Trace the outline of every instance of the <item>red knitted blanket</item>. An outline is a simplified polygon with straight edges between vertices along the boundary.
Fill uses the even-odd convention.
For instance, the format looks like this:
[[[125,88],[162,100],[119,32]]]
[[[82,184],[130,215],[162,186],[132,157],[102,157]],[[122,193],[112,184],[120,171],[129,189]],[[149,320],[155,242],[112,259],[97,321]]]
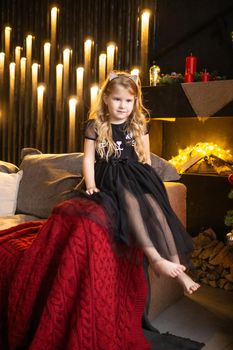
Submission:
[[[142,265],[133,263],[129,256],[120,256],[115,253],[106,230],[106,220],[103,208],[96,203],[83,198],[67,201],[56,207],[48,220],[43,224],[39,222],[31,222],[0,232],[0,350],[28,349],[33,350],[147,350],[151,347],[142,334],[141,322],[146,296],[146,285]],[[142,261],[142,251],[133,247],[129,253],[137,257],[137,261]],[[93,212],[100,222],[95,222],[91,216]]]

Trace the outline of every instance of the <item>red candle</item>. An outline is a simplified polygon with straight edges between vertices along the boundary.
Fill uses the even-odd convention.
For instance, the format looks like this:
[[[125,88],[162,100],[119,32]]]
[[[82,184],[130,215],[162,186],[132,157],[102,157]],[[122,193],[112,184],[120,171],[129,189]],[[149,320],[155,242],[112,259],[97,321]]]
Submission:
[[[184,81],[185,83],[189,83],[194,81],[194,75],[188,72],[189,73],[185,73],[184,77]]]
[[[205,70],[205,71],[201,73],[201,80],[204,82],[208,82],[210,79],[210,73]]]
[[[196,72],[197,64],[197,57],[193,56],[191,52],[190,56],[187,56],[186,58],[185,73],[195,74],[194,73]]]

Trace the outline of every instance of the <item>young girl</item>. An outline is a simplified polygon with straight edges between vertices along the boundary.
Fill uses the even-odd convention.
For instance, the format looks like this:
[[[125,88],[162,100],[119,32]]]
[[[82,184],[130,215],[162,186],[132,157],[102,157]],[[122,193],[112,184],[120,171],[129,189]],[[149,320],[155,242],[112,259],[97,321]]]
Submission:
[[[170,207],[163,184],[150,165],[150,157],[148,131],[143,112],[139,82],[125,72],[110,75],[102,89],[97,107],[91,114],[96,119],[90,119],[86,127],[85,153],[83,167],[87,193],[81,191],[74,193],[74,197],[59,204],[55,207],[47,221],[27,222],[0,232],[0,263],[4,264],[4,269],[0,270],[0,328],[0,348],[3,349],[92,350],[108,349],[149,350],[151,346],[144,336],[142,330],[142,317],[147,294],[146,281],[142,266],[143,250],[156,273],[178,278],[187,293],[191,293],[199,287],[185,272],[186,255],[192,248],[191,240]]]
[[[87,193],[95,199],[97,192],[102,191],[117,208],[117,212],[109,219],[114,220],[114,238],[117,243],[127,246],[135,244],[141,246],[151,266],[155,273],[177,278],[183,286],[185,292],[191,294],[199,288],[199,284],[194,282],[184,271],[188,265],[187,255],[192,249],[192,242],[189,236],[171,208],[163,183],[151,166],[148,129],[145,117],[147,112],[143,106],[139,79],[124,72],[111,72],[100,92],[96,107],[92,110],[85,131],[83,170]],[[110,207],[105,201],[104,207]]]

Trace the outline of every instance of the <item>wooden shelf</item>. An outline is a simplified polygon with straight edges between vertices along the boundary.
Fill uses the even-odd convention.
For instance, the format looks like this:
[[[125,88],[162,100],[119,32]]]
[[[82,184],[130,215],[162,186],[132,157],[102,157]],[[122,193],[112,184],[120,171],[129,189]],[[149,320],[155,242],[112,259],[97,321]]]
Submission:
[[[233,80],[227,80],[223,81],[213,81],[205,83],[201,82],[198,82],[186,84],[162,85],[155,86],[146,86],[142,87],[143,101],[146,108],[149,109],[151,118],[172,118],[197,117],[195,116],[207,117],[211,116],[218,117],[233,117]]]

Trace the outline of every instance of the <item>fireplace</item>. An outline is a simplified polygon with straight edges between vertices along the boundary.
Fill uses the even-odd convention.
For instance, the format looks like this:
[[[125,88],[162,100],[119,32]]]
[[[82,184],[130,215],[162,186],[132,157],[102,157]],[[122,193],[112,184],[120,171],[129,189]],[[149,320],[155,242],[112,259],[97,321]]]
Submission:
[[[233,124],[233,104],[230,100],[224,105],[220,102],[220,107],[210,115],[206,114],[199,115],[194,112],[198,107],[197,103],[194,109],[189,99],[184,93],[181,86],[186,84],[177,84],[177,86],[168,86],[144,87],[144,96],[146,100],[146,107],[150,109],[151,113],[151,130],[150,135],[151,151],[168,160],[177,155],[180,149],[184,149],[188,146],[193,146],[198,143],[208,142],[216,144],[233,154],[233,140],[232,136]],[[232,209],[233,203],[228,197],[232,185],[228,182],[228,178],[227,174],[209,173],[201,173],[194,172],[190,173],[182,173],[180,181],[187,186],[187,230],[194,236],[203,230],[211,227],[216,233],[218,239],[223,240],[229,229],[224,223],[224,219],[227,210]],[[204,82],[199,84],[200,89],[204,86],[204,95],[214,82],[210,82],[206,86]],[[207,104],[212,102],[209,101],[210,95],[208,95],[206,101]],[[220,96],[218,101],[223,101]],[[195,85],[196,83],[188,85]]]
[[[231,187],[228,181],[228,174],[224,174],[220,175],[216,172],[211,173],[205,172],[184,172],[181,176],[180,181],[186,185],[187,189],[187,227],[192,236],[204,229],[211,227],[214,229],[219,239],[223,238],[228,229],[224,224],[224,218],[226,211],[231,208],[233,203],[228,197]],[[226,149],[232,152],[232,142],[233,118],[219,118],[209,119],[204,123],[198,121],[197,118],[188,118],[182,119],[177,118],[176,122],[163,122],[162,157],[168,160],[177,154],[179,149],[187,146],[196,144],[198,142],[217,142]]]

